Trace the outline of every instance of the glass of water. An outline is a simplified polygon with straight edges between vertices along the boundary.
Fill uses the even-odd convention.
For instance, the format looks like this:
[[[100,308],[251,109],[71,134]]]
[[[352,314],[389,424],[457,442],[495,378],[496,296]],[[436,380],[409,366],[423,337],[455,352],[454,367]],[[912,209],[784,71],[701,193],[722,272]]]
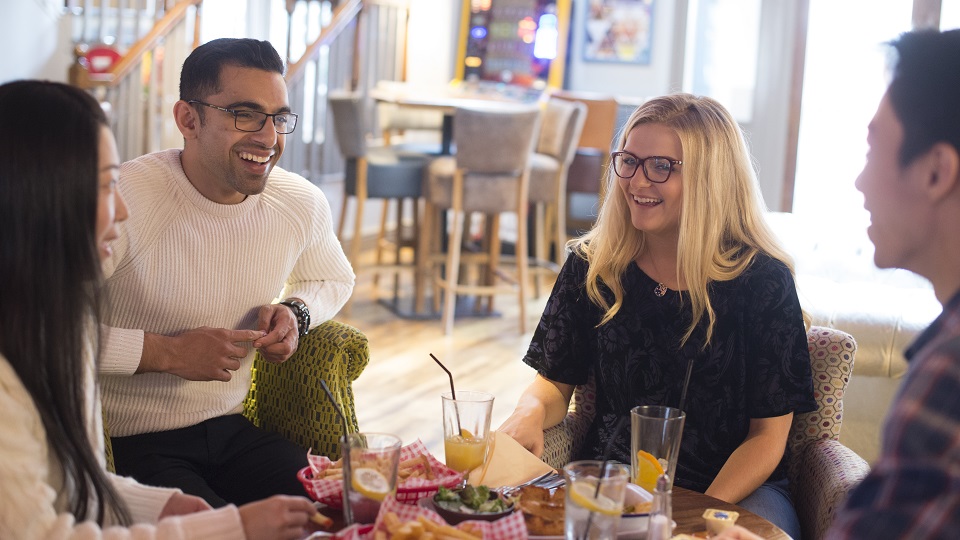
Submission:
[[[566,482],[565,519],[564,533],[566,540],[613,540],[617,535],[626,489],[630,476],[630,468],[623,464],[613,463],[596,460],[584,460],[572,462],[563,467],[563,471]]]

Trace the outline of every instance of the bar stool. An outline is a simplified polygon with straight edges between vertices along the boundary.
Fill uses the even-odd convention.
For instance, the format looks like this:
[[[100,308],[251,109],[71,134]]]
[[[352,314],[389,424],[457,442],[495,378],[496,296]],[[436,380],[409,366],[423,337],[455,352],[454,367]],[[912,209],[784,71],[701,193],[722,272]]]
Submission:
[[[526,326],[525,308],[528,261],[526,256],[516,256],[516,274],[512,277],[496,272],[500,254],[499,215],[503,212],[515,212],[517,216],[516,254],[527,254],[527,213],[530,157],[536,140],[540,119],[539,107],[518,107],[513,110],[478,110],[459,108],[455,110],[453,121],[454,140],[457,150],[456,156],[436,158],[428,167],[424,186],[425,206],[420,251],[433,254],[438,243],[443,209],[452,213],[446,257],[438,256],[421,257],[424,266],[422,275],[433,275],[434,265],[445,259],[445,279],[434,278],[435,285],[445,293],[441,316],[445,335],[453,331],[456,294],[492,295],[505,289],[494,281],[498,278],[505,278],[512,283],[511,289],[519,295],[519,331],[524,334]],[[460,283],[462,255],[464,219],[469,213],[481,213],[486,219],[486,252],[468,258],[487,266],[485,283],[473,285]]]
[[[549,99],[544,112],[536,150],[531,158],[530,173],[529,202],[534,206],[534,266],[531,270],[535,273],[535,296],[540,297],[544,270],[557,274],[566,257],[567,226],[566,221],[567,178],[570,165],[573,160],[587,114],[587,106],[581,103],[555,99]],[[549,247],[554,244],[554,257],[549,259]]]
[[[363,218],[365,204],[368,199],[384,199],[381,222],[376,245],[376,265],[363,267],[365,271],[397,270],[403,267],[413,268],[416,264],[402,265],[400,249],[407,246],[416,249],[416,239],[419,234],[418,208],[425,168],[430,158],[426,155],[408,152],[402,152],[386,147],[368,145],[366,137],[367,129],[365,102],[362,95],[345,92],[331,92],[327,97],[333,115],[336,137],[340,150],[346,161],[345,174],[345,193],[337,233],[342,242],[349,200],[355,200],[354,225],[348,256],[355,272],[359,273]],[[403,233],[403,203],[404,199],[412,199],[413,213],[413,234],[406,238]],[[386,241],[388,208],[389,201],[396,201],[395,240],[392,244]],[[393,247],[395,263],[383,263],[383,252],[388,247]],[[415,288],[420,280],[414,279]],[[395,279],[394,288],[396,295],[397,283]]]

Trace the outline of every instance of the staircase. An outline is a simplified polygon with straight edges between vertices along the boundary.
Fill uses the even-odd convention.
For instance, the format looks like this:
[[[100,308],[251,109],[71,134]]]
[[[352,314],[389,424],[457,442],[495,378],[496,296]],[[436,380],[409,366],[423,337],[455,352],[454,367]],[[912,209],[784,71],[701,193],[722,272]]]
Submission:
[[[70,0],[67,7],[71,17],[76,60],[70,71],[70,83],[88,90],[105,105],[116,137],[122,161],[162,149],[183,146],[170,111],[178,99],[179,71],[185,57],[199,44],[204,0]],[[340,181],[345,165],[333,141],[331,118],[327,111],[326,96],[330,90],[348,89],[364,93],[380,80],[404,80],[409,0],[266,0],[280,4],[287,13],[286,30],[281,43],[272,40],[279,53],[288,55],[286,78],[291,108],[301,116],[295,133],[288,135],[280,166],[304,176],[317,185]]]

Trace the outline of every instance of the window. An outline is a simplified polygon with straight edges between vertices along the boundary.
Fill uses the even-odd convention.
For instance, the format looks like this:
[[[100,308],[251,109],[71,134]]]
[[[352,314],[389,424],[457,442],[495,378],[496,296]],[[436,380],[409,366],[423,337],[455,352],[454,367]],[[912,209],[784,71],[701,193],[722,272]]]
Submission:
[[[810,7],[793,211],[798,214],[848,219],[849,225],[863,229],[868,221],[861,194],[855,188],[854,183],[865,162],[867,127],[887,86],[887,49],[883,44],[911,28],[912,4],[909,0],[811,0]]]
[[[761,0],[691,0],[689,7],[684,81],[686,92],[712,97],[725,105],[739,123],[751,123],[753,115],[754,93],[756,84],[761,5]]]

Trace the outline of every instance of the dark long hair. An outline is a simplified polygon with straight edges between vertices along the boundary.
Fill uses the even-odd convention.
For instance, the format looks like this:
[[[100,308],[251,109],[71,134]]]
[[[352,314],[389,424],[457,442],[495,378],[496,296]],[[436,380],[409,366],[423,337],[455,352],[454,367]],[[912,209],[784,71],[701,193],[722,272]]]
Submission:
[[[103,524],[108,507],[120,523],[129,523],[129,513],[109,481],[91,445],[85,411],[85,392],[97,391],[84,385],[84,358],[100,307],[101,265],[95,239],[99,188],[98,155],[101,127],[108,125],[103,110],[86,92],[57,82],[17,81],[0,86],[0,215],[0,287],[0,352],[13,367],[39,411],[50,447],[63,468],[65,488],[74,487],[70,510],[79,522],[92,518],[94,504],[97,523]]]

